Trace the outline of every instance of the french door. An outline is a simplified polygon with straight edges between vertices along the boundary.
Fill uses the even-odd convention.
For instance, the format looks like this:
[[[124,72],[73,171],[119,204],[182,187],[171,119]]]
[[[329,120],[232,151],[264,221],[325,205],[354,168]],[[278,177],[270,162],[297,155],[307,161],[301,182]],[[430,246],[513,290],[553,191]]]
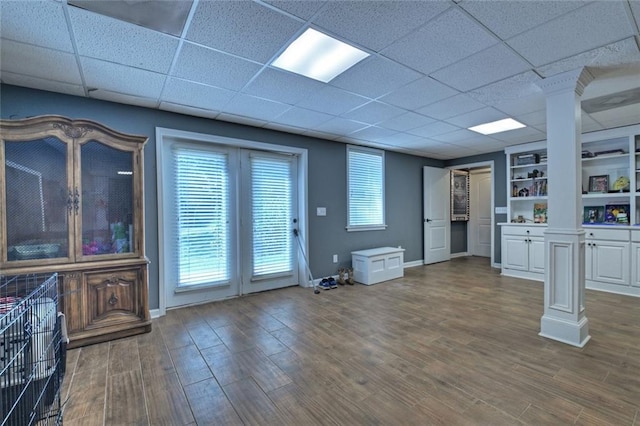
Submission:
[[[177,141],[172,143],[163,162],[171,189],[165,191],[163,221],[171,223],[170,231],[164,233],[164,259],[170,263],[164,269],[167,308],[225,298],[298,284],[298,260],[293,231],[297,208],[297,162],[295,156],[283,154],[234,148],[222,145],[196,144]]]
[[[254,151],[243,150],[241,159],[242,169],[241,178],[242,209],[241,213],[242,279],[241,287],[244,294],[298,284],[298,269],[295,237],[293,233],[296,217],[297,194],[296,162],[294,156]]]

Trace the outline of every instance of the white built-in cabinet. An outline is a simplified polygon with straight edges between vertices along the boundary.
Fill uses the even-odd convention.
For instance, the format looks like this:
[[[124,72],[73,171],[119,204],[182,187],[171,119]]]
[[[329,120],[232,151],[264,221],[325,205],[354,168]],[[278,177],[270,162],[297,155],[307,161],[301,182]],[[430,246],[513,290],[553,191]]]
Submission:
[[[619,286],[624,286],[629,285],[630,267],[630,231],[626,229],[613,229],[589,228],[585,230],[585,240],[586,244],[585,257],[585,263],[586,267],[585,276],[588,288],[596,288],[601,284],[605,286],[604,290],[606,290],[606,285],[611,284]]]
[[[640,125],[582,134],[582,211],[585,233],[585,276],[587,288],[625,294],[640,296]],[[544,232],[546,228],[547,174],[546,141],[505,148],[507,164],[507,223],[501,224],[502,275],[506,275],[543,281],[545,268],[544,243]],[[621,189],[619,184],[627,181],[629,185]],[[607,186],[597,186],[605,181]]]
[[[524,278],[535,279],[543,279],[544,271],[544,228],[532,226],[527,227],[523,226],[503,226],[502,243],[502,268],[508,270],[514,275]]]

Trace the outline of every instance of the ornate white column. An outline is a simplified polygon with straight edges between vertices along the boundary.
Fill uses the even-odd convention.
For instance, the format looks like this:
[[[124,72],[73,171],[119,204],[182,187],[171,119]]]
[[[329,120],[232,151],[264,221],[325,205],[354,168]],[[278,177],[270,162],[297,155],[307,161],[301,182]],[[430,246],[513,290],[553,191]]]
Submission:
[[[582,348],[590,339],[584,301],[585,291],[585,233],[582,227],[581,149],[581,116],[580,99],[586,86],[592,81],[593,77],[585,67],[544,79],[539,85],[546,95],[547,119],[547,127],[548,227],[545,233],[545,260],[544,313],[541,319],[541,336]]]

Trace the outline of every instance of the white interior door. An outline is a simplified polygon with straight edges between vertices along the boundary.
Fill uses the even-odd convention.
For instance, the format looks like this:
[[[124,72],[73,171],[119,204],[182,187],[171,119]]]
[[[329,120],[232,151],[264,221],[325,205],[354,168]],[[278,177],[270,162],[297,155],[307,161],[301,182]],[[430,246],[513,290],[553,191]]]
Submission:
[[[450,260],[450,171],[446,169],[427,167],[423,167],[423,204],[424,260],[424,264],[428,264]]]
[[[470,217],[468,229],[469,236],[468,253],[474,256],[491,257],[491,239],[492,227],[491,204],[491,173],[490,169],[476,171],[472,170],[470,173]]]

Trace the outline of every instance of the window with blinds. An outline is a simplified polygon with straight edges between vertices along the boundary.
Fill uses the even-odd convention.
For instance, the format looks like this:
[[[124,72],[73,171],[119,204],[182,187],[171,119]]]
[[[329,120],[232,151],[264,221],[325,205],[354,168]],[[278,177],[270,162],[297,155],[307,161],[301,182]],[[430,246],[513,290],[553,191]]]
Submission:
[[[294,163],[291,157],[273,156],[253,153],[250,157],[251,180],[252,230],[252,278],[266,277],[288,273],[293,273],[292,223],[293,218],[292,203],[294,181],[292,175]]]
[[[370,230],[385,229],[384,190],[384,151],[352,146],[347,146],[348,192],[348,217],[347,230]]]
[[[227,153],[187,148],[178,146],[174,148],[175,208],[176,213],[174,234],[177,254],[174,258],[177,263],[174,269],[178,275],[178,287],[223,283],[229,280],[231,275],[230,267],[229,182],[228,157]]]

